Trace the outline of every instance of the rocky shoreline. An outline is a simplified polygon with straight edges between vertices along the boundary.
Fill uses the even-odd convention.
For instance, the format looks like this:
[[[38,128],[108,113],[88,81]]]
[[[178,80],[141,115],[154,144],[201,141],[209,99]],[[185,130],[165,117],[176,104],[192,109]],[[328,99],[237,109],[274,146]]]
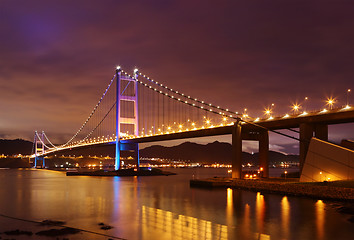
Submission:
[[[299,183],[298,181],[290,179],[284,180],[275,179],[249,180],[240,179],[220,178],[210,178],[208,179],[194,179],[190,181],[190,186],[193,187],[206,187],[206,188],[223,187],[235,188],[254,191],[258,191],[268,193],[284,194],[287,195],[303,197],[307,197],[324,200],[336,200],[343,201],[354,202],[354,188],[348,187],[339,187],[331,182],[323,183],[319,184],[303,183]]]
[[[0,225],[0,239],[7,240],[17,240],[13,237],[18,237],[21,239],[37,239],[36,235],[37,236],[42,236],[51,238],[56,239],[64,240],[68,240],[75,235],[80,235],[74,239],[90,239],[90,234],[99,235],[108,240],[118,239],[122,240],[125,239],[115,236],[96,231],[80,229],[79,228],[71,227],[65,225],[66,223],[62,221],[50,220],[44,220],[40,222],[18,218],[13,217],[0,214],[0,217],[8,218],[8,219],[31,223],[32,225],[29,229],[28,225],[26,230],[18,229],[10,229],[3,231]],[[97,224],[97,230],[99,229],[107,231],[115,227],[106,224],[101,222]]]

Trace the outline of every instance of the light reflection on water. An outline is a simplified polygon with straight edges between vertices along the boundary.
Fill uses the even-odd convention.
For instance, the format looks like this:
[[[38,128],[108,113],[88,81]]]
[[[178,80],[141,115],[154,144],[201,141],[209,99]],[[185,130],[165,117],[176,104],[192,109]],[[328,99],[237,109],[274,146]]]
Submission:
[[[316,222],[317,228],[317,232],[318,236],[320,239],[323,238],[324,229],[325,213],[325,208],[324,210],[325,205],[322,200],[318,200],[316,203],[316,215],[317,219]]]
[[[290,221],[289,223],[290,213],[290,207],[289,202],[287,196],[283,196],[282,200],[281,201],[281,209],[282,233],[282,237],[285,239],[287,239],[289,235],[289,227]]]
[[[228,229],[226,225],[217,224],[212,222],[188,216],[177,214],[172,212],[159,209],[142,206],[142,235],[145,236],[144,239],[150,239],[151,235],[150,236],[151,228],[158,232],[157,233],[160,239],[217,239],[224,240],[228,239]]]
[[[180,174],[175,176],[141,177],[66,177],[64,173],[44,170],[0,170],[0,214],[40,221],[46,219],[64,220],[70,226],[121,237],[128,239],[334,239],[349,239],[352,235],[352,224],[346,220],[347,216],[337,213],[330,203],[310,199],[268,194],[232,189],[198,189],[189,187],[189,180],[194,175],[201,178],[224,174],[227,175],[226,169],[173,169]],[[39,231],[39,227],[10,220],[0,217],[0,232],[19,228],[25,230]],[[104,239],[108,238],[96,235],[79,235],[70,236],[70,240],[77,239]],[[100,229],[97,223],[101,222],[113,226],[113,229],[106,231]],[[35,236],[29,239],[48,239]]]

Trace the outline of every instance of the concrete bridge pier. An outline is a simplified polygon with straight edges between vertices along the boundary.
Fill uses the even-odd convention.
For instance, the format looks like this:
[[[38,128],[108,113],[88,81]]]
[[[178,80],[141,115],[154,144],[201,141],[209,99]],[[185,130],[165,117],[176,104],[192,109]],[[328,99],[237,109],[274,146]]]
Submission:
[[[137,143],[120,143],[120,147],[119,152],[122,151],[127,151],[134,152],[133,155],[136,162],[137,169],[141,168],[140,167],[139,152],[139,144]],[[119,170],[120,168],[122,166],[119,166]],[[119,162],[121,162],[120,160]],[[119,154],[120,156],[120,153]]]
[[[240,179],[242,176],[242,130],[241,121],[237,120],[234,124],[232,131],[232,178],[235,178]]]
[[[134,158],[136,162],[136,167],[138,171],[140,169],[140,165],[139,152],[139,145],[137,142],[134,147]]]
[[[234,123],[232,130],[232,178],[236,178],[238,179],[242,178],[242,140],[252,140],[259,141],[259,164],[262,171],[261,176],[267,178],[269,177],[269,135],[268,130],[260,129],[250,131],[242,127],[240,119]]]
[[[300,174],[302,171],[303,167],[306,157],[311,139],[314,136],[319,139],[324,141],[328,141],[328,125],[326,124],[317,124],[305,123],[301,123],[300,126],[300,157],[299,155],[300,161]]]
[[[259,144],[259,162],[261,173],[261,177],[268,178],[269,176],[269,134],[267,130],[261,130],[259,133],[259,140],[258,138]]]

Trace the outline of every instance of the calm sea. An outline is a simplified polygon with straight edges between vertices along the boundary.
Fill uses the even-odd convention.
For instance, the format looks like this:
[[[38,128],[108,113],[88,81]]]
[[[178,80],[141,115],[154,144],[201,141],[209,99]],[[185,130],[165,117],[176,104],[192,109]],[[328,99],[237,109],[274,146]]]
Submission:
[[[130,177],[92,177],[78,176],[66,177],[65,173],[46,170],[0,170],[0,214],[23,219],[38,221],[48,219],[65,221],[66,225],[99,233],[129,239],[312,239],[353,239],[354,224],[348,221],[349,215],[337,212],[337,208],[343,205],[339,203],[280,195],[229,189],[217,189],[213,190],[190,188],[189,183],[190,178],[200,178],[218,176],[227,176],[227,169],[201,169],[171,169],[179,174],[172,176]],[[0,232],[18,229],[36,232],[54,227],[42,226],[34,223],[21,221],[0,216]],[[64,236],[69,239],[109,239],[109,237],[88,233],[78,233],[80,234]],[[30,236],[8,236],[1,234],[2,239],[57,239],[52,237]],[[109,230],[101,230],[98,223],[114,226]]]

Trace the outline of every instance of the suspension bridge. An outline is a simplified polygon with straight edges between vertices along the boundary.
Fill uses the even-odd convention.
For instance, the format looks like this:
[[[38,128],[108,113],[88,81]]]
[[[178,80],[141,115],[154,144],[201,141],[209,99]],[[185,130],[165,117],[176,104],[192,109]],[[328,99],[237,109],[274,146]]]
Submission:
[[[245,113],[236,112],[198,99],[168,87],[141,73],[136,68],[132,76],[117,66],[116,72],[108,84],[101,97],[87,118],[74,135],[65,143],[57,146],[53,144],[44,131],[35,133],[34,142],[34,167],[37,167],[39,162],[45,167],[45,160],[44,156],[66,150],[101,145],[116,144],[115,169],[118,170],[122,168],[120,157],[122,151],[133,151],[137,167],[139,170],[139,143],[211,136],[224,135],[232,135],[232,178],[241,178],[242,172],[242,140],[251,140],[259,142],[259,163],[264,177],[268,177],[269,131],[298,141],[300,146],[300,170],[304,162],[310,141],[313,136],[326,141],[328,140],[328,125],[354,122],[354,108],[348,104],[340,108],[323,109],[319,111],[307,112],[294,111],[292,115],[287,114],[283,116],[275,117],[269,116],[263,119],[257,118],[252,118]],[[285,129],[298,134],[298,138],[280,131]]]

